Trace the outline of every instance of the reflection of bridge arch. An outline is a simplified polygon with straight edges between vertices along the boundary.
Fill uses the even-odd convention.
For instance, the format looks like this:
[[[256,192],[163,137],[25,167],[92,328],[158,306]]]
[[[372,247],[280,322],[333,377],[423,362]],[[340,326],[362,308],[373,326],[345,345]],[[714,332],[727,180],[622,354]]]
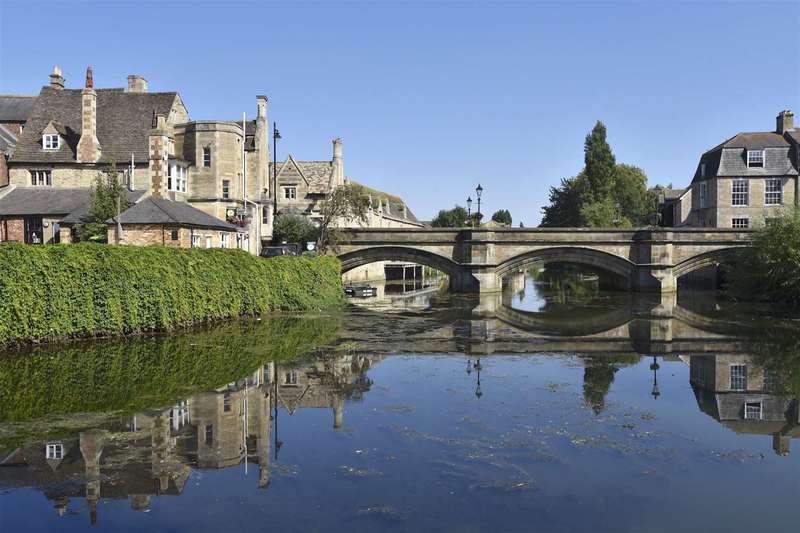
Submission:
[[[375,247],[364,248],[342,254],[338,256],[342,264],[341,269],[342,273],[366,264],[382,261],[405,261],[430,267],[445,273],[453,280],[462,278],[464,269],[461,265],[444,256],[431,252],[410,247],[400,246],[379,246]]]
[[[714,250],[696,255],[685,260],[675,266],[673,270],[674,276],[677,278],[706,267],[715,266],[715,267],[729,259],[741,248],[723,248]]]
[[[496,311],[496,317],[503,322],[519,330],[546,336],[559,337],[584,337],[584,336],[609,334],[621,328],[626,327],[633,318],[631,309],[626,307],[615,309],[598,309],[594,308],[572,309],[561,313],[549,312],[535,312],[518,310],[502,304]]]
[[[620,277],[625,281],[626,287],[630,288],[636,267],[634,263],[623,257],[599,250],[585,247],[565,246],[539,249],[514,256],[497,266],[497,275],[501,277],[508,273],[531,264],[541,262],[546,263],[550,262],[573,263],[608,272]]]

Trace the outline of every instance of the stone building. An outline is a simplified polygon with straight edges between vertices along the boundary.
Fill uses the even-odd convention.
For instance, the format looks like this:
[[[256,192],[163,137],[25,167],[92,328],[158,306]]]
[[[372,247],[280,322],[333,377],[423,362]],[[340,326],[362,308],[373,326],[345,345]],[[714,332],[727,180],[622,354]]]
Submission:
[[[122,237],[116,236],[115,221],[110,221],[114,243],[163,244],[238,247],[257,253],[262,235],[261,198],[267,186],[266,97],[257,97],[257,118],[252,121],[192,121],[178,92],[149,92],[145,78],[131,74],[124,88],[94,89],[92,70],[88,69],[83,89],[66,89],[61,71],[57,67],[32,104],[30,114],[8,162],[8,184],[0,189],[0,238],[28,243],[71,242],[73,236],[67,229],[80,222],[88,208],[91,188],[100,173],[114,165],[136,204],[124,217]],[[200,230],[214,230],[211,241]],[[142,207],[137,204],[148,199]]]
[[[13,153],[14,147],[33,106],[36,97],[26,95],[0,95],[0,187],[6,186],[8,182],[8,171],[7,162]]]
[[[771,435],[773,439],[773,449],[777,455],[789,455],[791,439],[800,438],[800,412],[797,399],[779,393],[776,380],[780,377],[765,368],[754,363],[749,355],[703,355],[690,357],[690,382],[701,410],[737,433]]]
[[[783,110],[777,116],[776,130],[768,132],[749,132],[739,133],[703,154],[700,159],[688,194],[682,195],[679,209],[682,214],[686,209],[684,202],[691,204],[690,212],[684,223],[691,226],[741,228],[762,226],[779,215],[787,207],[800,205],[800,192],[798,188],[798,170],[800,166],[800,131],[794,125],[792,110]]]

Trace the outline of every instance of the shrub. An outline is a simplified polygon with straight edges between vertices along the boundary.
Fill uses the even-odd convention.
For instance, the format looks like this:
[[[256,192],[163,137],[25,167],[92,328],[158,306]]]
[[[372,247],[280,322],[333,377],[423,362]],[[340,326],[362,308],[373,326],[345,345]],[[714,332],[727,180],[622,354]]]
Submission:
[[[800,244],[800,209],[796,209],[756,232],[752,247],[738,251],[728,265],[725,271],[728,282],[726,292],[735,299],[765,301],[785,304],[795,308],[800,307]]]
[[[340,307],[344,304],[339,261],[332,257],[281,257],[265,260],[237,250],[209,249],[180,249],[161,247],[104,246],[91,244],[34,246],[5,243],[0,246],[0,344],[68,337],[86,337],[166,330],[206,321],[278,311],[298,311]]]

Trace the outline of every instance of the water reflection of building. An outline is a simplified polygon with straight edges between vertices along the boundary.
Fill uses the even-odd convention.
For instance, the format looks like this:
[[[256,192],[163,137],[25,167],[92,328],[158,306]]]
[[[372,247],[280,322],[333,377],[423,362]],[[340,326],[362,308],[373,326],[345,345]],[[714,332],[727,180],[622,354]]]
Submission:
[[[344,421],[344,401],[359,400],[372,384],[366,374],[374,360],[370,356],[344,355],[297,363],[267,364],[246,377],[211,391],[203,392],[165,409],[151,410],[93,429],[12,450],[0,450],[3,485],[38,488],[50,499],[59,515],[67,514],[72,498],[84,498],[89,508],[92,523],[96,522],[99,499],[129,499],[132,509],[141,511],[149,508],[152,497],[181,494],[191,471],[190,465],[200,468],[225,468],[242,464],[259,468],[259,488],[269,486],[270,455],[277,438],[278,408],[285,408],[290,415],[302,408],[328,408],[332,410],[334,428],[341,428]]]
[[[690,380],[700,409],[737,433],[746,434],[772,435],[774,451],[780,455],[789,455],[791,438],[800,438],[800,411],[797,399],[777,393],[776,376],[768,370],[754,363],[749,355],[705,355],[690,357]]]

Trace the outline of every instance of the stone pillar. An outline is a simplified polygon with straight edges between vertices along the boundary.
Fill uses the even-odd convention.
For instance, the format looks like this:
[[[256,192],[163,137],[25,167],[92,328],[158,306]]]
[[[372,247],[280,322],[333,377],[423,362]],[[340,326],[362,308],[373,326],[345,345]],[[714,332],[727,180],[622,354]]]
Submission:
[[[87,67],[85,87],[81,94],[81,120],[82,128],[81,135],[76,150],[76,158],[78,163],[92,163],[97,162],[100,158],[101,153],[100,144],[97,137],[97,111],[96,106],[97,95],[93,88],[93,76],[91,67]]]
[[[270,156],[268,124],[267,118],[268,106],[268,97],[263,95],[257,95],[257,113],[254,140],[256,155],[256,177],[249,183],[256,182],[255,190],[258,192],[271,190],[269,175],[269,158]]]

